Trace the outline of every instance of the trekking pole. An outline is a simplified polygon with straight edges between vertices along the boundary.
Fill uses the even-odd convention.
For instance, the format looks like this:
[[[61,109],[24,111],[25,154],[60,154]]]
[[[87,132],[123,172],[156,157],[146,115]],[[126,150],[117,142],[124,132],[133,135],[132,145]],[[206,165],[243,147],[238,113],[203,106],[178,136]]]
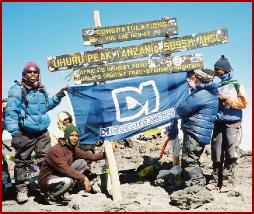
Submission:
[[[2,143],[6,149],[10,152],[12,152],[12,150],[9,146],[2,142]]]

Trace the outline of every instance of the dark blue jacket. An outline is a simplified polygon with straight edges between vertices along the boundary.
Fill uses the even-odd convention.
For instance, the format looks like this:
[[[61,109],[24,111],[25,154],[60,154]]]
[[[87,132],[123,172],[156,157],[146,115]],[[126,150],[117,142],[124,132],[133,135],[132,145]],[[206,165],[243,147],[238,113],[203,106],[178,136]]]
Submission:
[[[211,139],[212,133],[218,110],[219,101],[218,100],[218,92],[216,84],[212,85],[204,86],[203,89],[194,91],[184,100],[180,104],[176,109],[176,113],[182,120],[181,127],[184,133],[191,135],[198,143],[205,144],[209,144]]]
[[[41,91],[46,89],[36,90],[38,89],[33,89],[27,90],[27,94],[26,97],[28,101],[27,107],[25,102],[22,97],[22,86],[16,84],[10,88],[8,95],[8,101],[6,109],[5,118],[5,122],[7,130],[11,133],[12,136],[20,132],[21,132],[21,128],[29,132],[34,133],[38,133],[47,130],[50,123],[50,119],[47,113],[47,111],[52,109],[60,103],[61,99],[56,95],[48,99],[48,108],[46,108],[46,95]]]

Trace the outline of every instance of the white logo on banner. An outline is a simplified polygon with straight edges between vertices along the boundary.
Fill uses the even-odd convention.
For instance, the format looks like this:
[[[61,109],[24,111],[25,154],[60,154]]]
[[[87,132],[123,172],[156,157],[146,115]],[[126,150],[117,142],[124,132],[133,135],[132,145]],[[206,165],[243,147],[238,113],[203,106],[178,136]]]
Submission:
[[[157,112],[159,109],[159,105],[160,101],[159,92],[154,81],[150,80],[145,82],[140,83],[139,87],[138,88],[129,86],[121,88],[115,89],[112,92],[112,96],[115,106],[116,113],[116,117],[117,121],[122,122],[130,121],[135,119],[139,117],[143,114],[146,115]],[[140,110],[132,115],[124,116],[122,115],[124,114],[126,110],[121,109],[119,100],[120,98],[125,100],[127,107],[127,111],[129,110],[140,109]],[[126,94],[126,92],[136,92],[134,93],[138,96],[131,96],[127,95],[123,99],[120,94]],[[150,102],[148,96],[147,97],[149,91],[149,97],[154,96],[155,98],[155,104],[153,103],[148,103]],[[137,98],[142,98],[146,98],[145,102],[141,103],[139,99]]]

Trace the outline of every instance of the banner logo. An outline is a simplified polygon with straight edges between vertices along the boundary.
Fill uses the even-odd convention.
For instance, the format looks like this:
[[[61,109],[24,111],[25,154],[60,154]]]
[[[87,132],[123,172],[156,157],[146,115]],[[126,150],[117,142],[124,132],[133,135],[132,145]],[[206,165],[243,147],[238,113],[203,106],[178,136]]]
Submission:
[[[140,83],[139,87],[138,88],[129,86],[121,88],[115,89],[112,92],[112,96],[115,107],[116,113],[116,117],[117,121],[121,122],[125,122],[133,120],[141,116],[141,115],[145,115],[145,116],[158,111],[159,110],[159,106],[160,100],[159,92],[155,83],[152,79],[148,81]],[[146,98],[151,97],[151,93],[153,95],[154,99],[148,99]],[[119,103],[124,103],[120,107]]]

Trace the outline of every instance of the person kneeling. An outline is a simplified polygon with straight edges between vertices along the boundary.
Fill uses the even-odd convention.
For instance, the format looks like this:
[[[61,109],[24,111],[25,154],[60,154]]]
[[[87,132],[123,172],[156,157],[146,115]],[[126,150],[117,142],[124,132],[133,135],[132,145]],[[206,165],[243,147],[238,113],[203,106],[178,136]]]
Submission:
[[[79,140],[79,133],[77,128],[73,125],[68,125],[64,132],[64,139],[60,138],[58,143],[49,150],[42,165],[38,179],[38,184],[41,191],[44,195],[44,199],[48,202],[55,202],[65,200],[63,196],[67,191],[71,190],[74,186],[83,186],[84,190],[88,193],[91,189],[91,185],[89,180],[83,173],[87,165],[86,160],[90,160],[94,161],[98,160],[105,159],[106,156],[104,152],[91,153],[88,151],[83,151],[77,147]]]

